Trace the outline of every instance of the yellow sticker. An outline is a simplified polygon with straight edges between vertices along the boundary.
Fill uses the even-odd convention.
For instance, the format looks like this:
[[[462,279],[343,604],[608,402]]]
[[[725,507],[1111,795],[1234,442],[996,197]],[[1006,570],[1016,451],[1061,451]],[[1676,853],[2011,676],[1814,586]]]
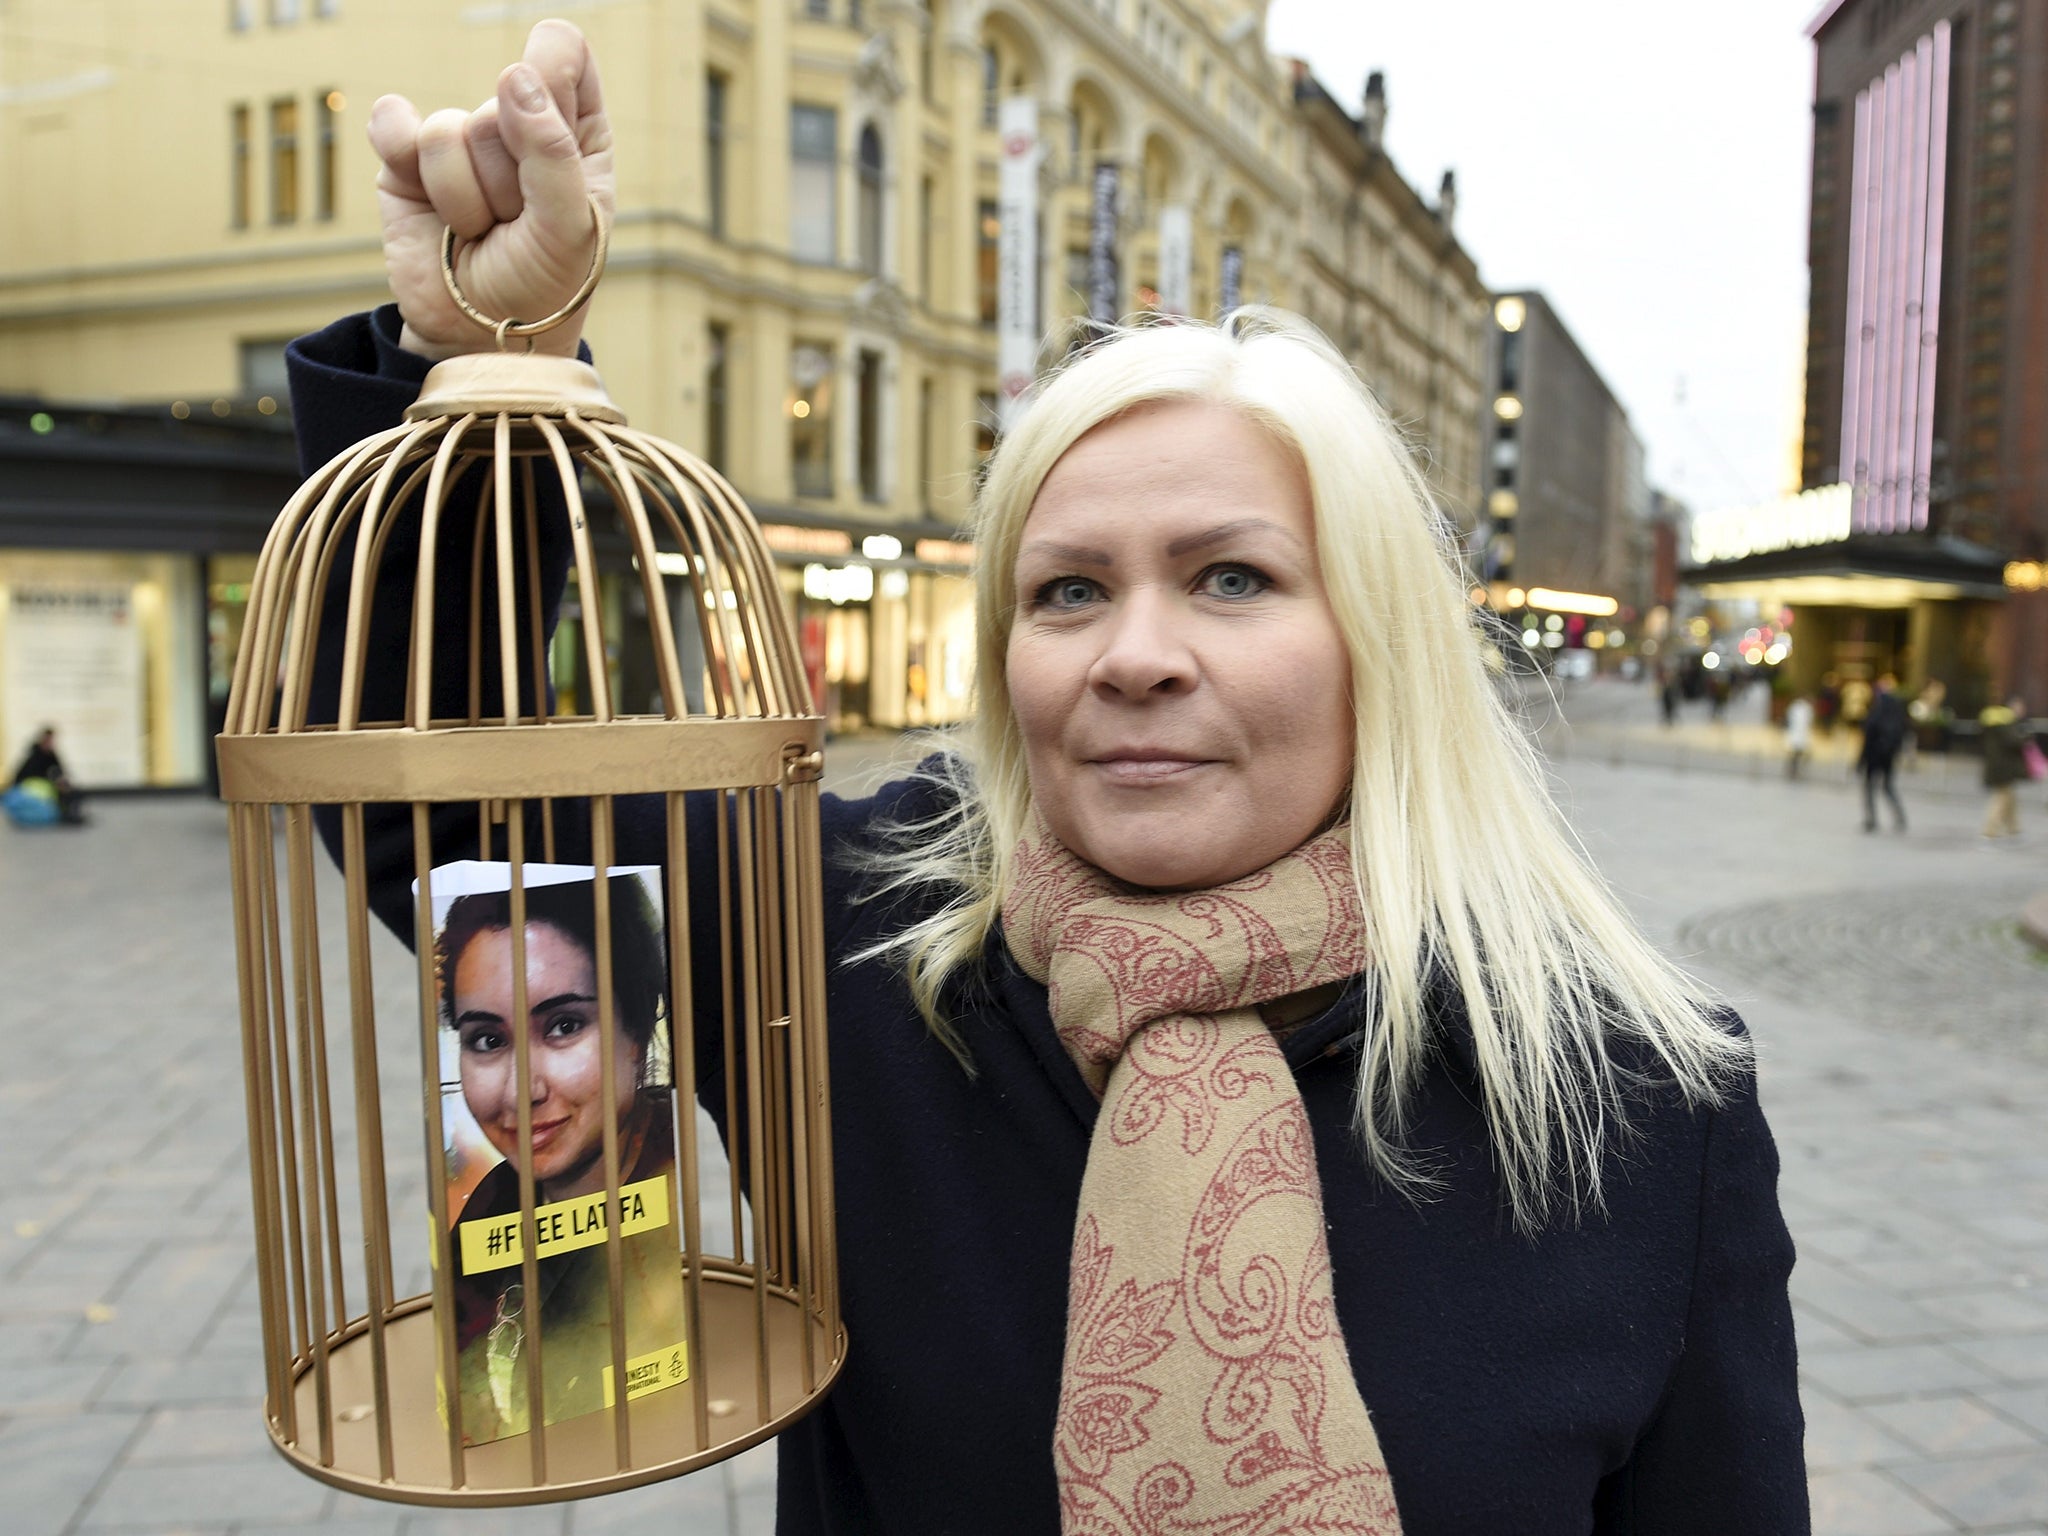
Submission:
[[[688,1380],[687,1343],[679,1342],[627,1361],[628,1402]],[[603,1405],[610,1408],[615,1400],[612,1367],[608,1364],[603,1369]]]
[[[537,1259],[594,1246],[606,1241],[605,1194],[601,1191],[536,1208]],[[459,1223],[463,1272],[469,1276],[522,1263],[521,1215],[515,1213]],[[670,1216],[666,1174],[620,1187],[622,1237],[667,1226]]]

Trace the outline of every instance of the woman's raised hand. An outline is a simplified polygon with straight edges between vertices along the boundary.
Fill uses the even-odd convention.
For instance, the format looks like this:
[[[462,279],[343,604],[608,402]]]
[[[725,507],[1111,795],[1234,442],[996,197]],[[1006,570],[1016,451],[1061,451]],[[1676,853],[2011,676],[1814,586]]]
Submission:
[[[378,183],[387,274],[404,322],[403,346],[432,358],[496,348],[493,335],[462,314],[445,289],[439,264],[444,228],[462,237],[456,267],[464,293],[475,307],[490,316],[532,321],[550,315],[573,297],[588,273],[596,240],[590,204],[594,197],[609,221],[616,200],[612,142],[593,54],[579,29],[561,20],[544,20],[532,29],[521,60],[500,74],[496,95],[471,112],[446,108],[423,119],[404,96],[384,95],[371,108],[368,137],[382,162]],[[582,309],[534,339],[537,350],[574,356],[584,320]]]

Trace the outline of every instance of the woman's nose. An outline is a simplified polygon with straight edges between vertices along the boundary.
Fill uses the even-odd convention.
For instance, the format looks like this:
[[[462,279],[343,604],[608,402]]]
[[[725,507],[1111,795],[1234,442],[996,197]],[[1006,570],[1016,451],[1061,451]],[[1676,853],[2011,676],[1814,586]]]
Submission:
[[[1166,595],[1142,589],[1127,594],[1116,606],[1101,634],[1104,642],[1089,670],[1090,685],[1132,699],[1184,691],[1194,684],[1198,668],[1176,607]]]

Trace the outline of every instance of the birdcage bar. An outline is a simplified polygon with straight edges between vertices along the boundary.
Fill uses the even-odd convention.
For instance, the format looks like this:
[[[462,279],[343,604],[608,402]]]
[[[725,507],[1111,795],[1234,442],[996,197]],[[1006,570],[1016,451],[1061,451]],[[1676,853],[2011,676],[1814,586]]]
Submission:
[[[459,1379],[459,1348],[455,1333],[453,1246],[443,1236],[453,1229],[446,1175],[446,1143],[438,1031],[439,996],[434,948],[423,942],[415,945],[418,975],[422,1094],[429,1173],[427,1188],[431,1218],[432,1262],[430,1266],[431,1309],[438,1380],[452,1383]],[[432,932],[433,920],[431,807],[415,801],[412,812],[416,890],[415,919],[417,934]],[[463,1406],[460,1391],[441,1393],[448,1463],[447,1481],[450,1488],[460,1490],[465,1483]]]
[[[811,1101],[806,1119],[813,1133],[814,1154],[812,1215],[817,1228],[818,1273],[813,1286],[822,1300],[825,1342],[832,1346],[843,1338],[838,1261],[836,1197],[831,1100],[824,1068],[827,1057],[826,1013],[822,923],[823,849],[817,836],[799,836],[795,840],[804,893],[804,919],[810,934],[803,956],[805,1020],[814,1070],[807,1078]],[[819,826],[822,768],[822,752],[809,754],[797,786],[805,804],[804,828]],[[834,1370],[843,1356],[843,1344],[835,1354]]]
[[[543,1365],[544,1329],[540,1324],[536,1180],[532,1163],[531,1042],[526,1022],[530,1017],[527,977],[523,818],[508,813],[506,827],[510,867],[509,926],[512,1002],[511,1031],[515,1050],[516,1171],[520,1206],[522,1297],[521,1349],[527,1382],[528,1442],[532,1482],[543,1486],[548,1482]],[[533,1308],[531,1329],[524,1327],[528,1305]]]
[[[371,1353],[372,1406],[376,1432],[379,1480],[389,1482],[396,1476],[386,1331],[395,1289],[389,1233],[389,1206],[383,1143],[383,1118],[378,1070],[363,811],[359,803],[341,807],[352,1016],[353,1074],[356,1101],[359,1174],[364,1221],[368,1329]]]
[[[602,1156],[606,1179],[605,1232],[609,1328],[615,1401],[614,1425],[617,1466],[622,1472],[631,1466],[631,1397],[626,1348],[622,1237],[621,1171],[616,1098],[609,1088],[615,1080],[616,1053],[613,957],[610,943],[599,943],[595,957],[600,1027],[599,1035],[601,1080],[606,1086],[601,1131]],[[594,922],[600,936],[612,933],[609,872],[614,865],[613,801],[606,795],[592,804]]]
[[[310,1353],[316,1329],[308,1304],[308,1288],[300,1204],[299,1167],[284,986],[283,946],[280,938],[271,816],[267,810],[260,819],[252,818],[251,825],[263,923],[271,1054],[275,1067],[265,1108],[273,1126],[281,1132],[279,1181],[285,1197],[284,1254],[288,1262],[296,1351],[301,1356]]]
[[[812,1235],[808,1225],[811,1193],[810,1145],[802,1106],[790,1106],[796,1112],[789,1114],[793,1181],[791,1218],[794,1228],[797,1287],[807,1282],[811,1274]],[[781,1090],[786,1096],[790,1082],[805,1081],[805,1036],[807,1011],[801,985],[802,944],[786,943],[783,958],[786,967],[783,1006],[790,1023],[782,1032],[784,1047],[791,1057],[789,1077]],[[798,879],[784,880],[783,933],[794,940],[803,934]],[[791,803],[801,793],[793,783],[780,792],[782,814],[778,831],[783,859],[776,862],[778,869],[793,851]],[[799,1332],[803,1390],[814,1391],[816,1378],[814,1342],[809,1326]]]
[[[268,1021],[261,1004],[266,992],[257,946],[247,942],[246,936],[263,928],[261,901],[249,891],[254,875],[247,828],[251,808],[233,805],[229,817],[230,852],[234,870],[232,897],[238,935],[237,962],[245,1067],[245,1110],[249,1128],[260,1325],[265,1344],[266,1397],[273,1410],[290,1402],[285,1362],[292,1354],[289,1318],[281,1274],[282,1256],[276,1249],[285,1229],[280,1208],[277,1164],[266,1150],[276,1145],[272,1122],[272,1084],[264,1032]]]
[[[679,1182],[679,1206],[686,1253],[703,1254],[698,1135],[695,994],[695,958],[691,947],[688,881],[670,878],[667,883],[668,940],[672,996],[669,1012],[670,1052],[676,1086],[673,1108]],[[689,869],[685,798],[677,791],[665,796],[668,870]],[[702,1349],[703,1323],[702,1263],[686,1265],[684,1277],[685,1332],[693,1350]],[[709,1369],[701,1368],[691,1371],[692,1423],[698,1452],[710,1446]]]
[[[299,1057],[297,1075],[308,1136],[301,1141],[302,1208],[308,1215],[305,1249],[316,1375],[321,1464],[334,1463],[331,1376],[327,1361],[330,1341],[346,1320],[333,1165],[333,1138],[329,1103],[323,1001],[320,991],[311,862],[303,804],[284,808],[286,872],[290,890],[293,1001]]]

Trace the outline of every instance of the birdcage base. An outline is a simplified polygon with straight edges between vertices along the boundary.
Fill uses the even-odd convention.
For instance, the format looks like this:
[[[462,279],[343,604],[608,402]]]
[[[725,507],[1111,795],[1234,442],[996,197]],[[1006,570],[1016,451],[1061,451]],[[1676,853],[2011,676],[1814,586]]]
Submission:
[[[807,1322],[798,1297],[766,1292],[767,1403],[759,1399],[756,1299],[752,1277],[706,1269],[701,1287],[704,1322],[700,1356],[707,1437],[700,1443],[694,1383],[656,1392],[630,1402],[631,1465],[620,1468],[612,1411],[597,1411],[546,1427],[546,1482],[535,1483],[530,1439],[525,1434],[466,1449],[460,1484],[450,1478],[447,1433],[436,1405],[435,1340],[429,1296],[401,1303],[384,1331],[390,1377],[392,1476],[381,1476],[370,1341],[366,1322],[358,1321],[328,1348],[332,1460],[322,1460],[316,1376],[309,1364],[295,1378],[296,1438],[289,1437],[273,1406],[266,1416],[273,1444],[303,1472],[353,1493],[405,1503],[438,1506],[508,1506],[590,1496],[641,1485],[709,1466],[762,1441],[799,1419],[823,1397],[845,1359],[844,1333],[830,1339],[820,1318],[810,1316],[814,1387],[804,1389],[802,1332]]]

